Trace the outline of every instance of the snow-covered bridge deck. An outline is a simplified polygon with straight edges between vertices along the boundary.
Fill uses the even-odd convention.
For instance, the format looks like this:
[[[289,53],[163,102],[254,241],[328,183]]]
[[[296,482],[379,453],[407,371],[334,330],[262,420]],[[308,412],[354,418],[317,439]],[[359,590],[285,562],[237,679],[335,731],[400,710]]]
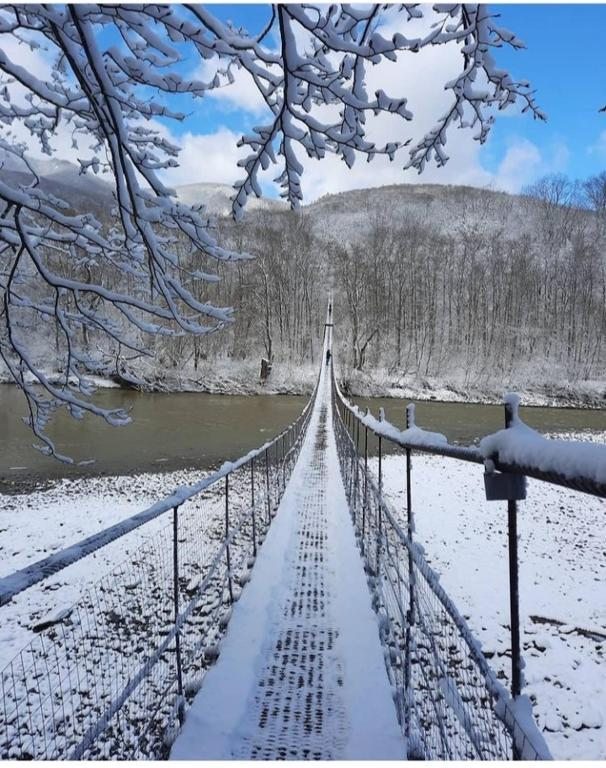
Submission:
[[[207,674],[170,754],[173,759],[404,759],[407,751],[397,719],[362,560],[356,542],[339,466],[333,426],[329,366],[323,366],[314,408],[300,456],[253,570],[251,581],[235,606],[217,663]]]

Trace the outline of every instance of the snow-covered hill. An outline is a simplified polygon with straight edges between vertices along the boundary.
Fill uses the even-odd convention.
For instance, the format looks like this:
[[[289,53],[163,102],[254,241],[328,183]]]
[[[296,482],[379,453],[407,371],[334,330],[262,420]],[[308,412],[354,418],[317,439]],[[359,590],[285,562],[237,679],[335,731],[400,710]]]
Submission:
[[[497,235],[503,233],[517,236],[531,232],[535,224],[537,204],[522,196],[512,195],[492,190],[461,186],[428,184],[402,184],[348,191],[324,196],[304,208],[304,213],[312,219],[315,234],[330,233],[331,238],[342,242],[367,233],[376,221],[381,221],[391,226],[415,222],[432,227],[445,235],[472,231]]]
[[[48,159],[29,159],[30,166],[40,178],[41,188],[66,202],[78,212],[107,213],[114,204],[113,188],[106,173],[95,175],[92,171],[82,174],[78,165],[55,158]],[[234,194],[233,188],[228,185],[207,183],[196,183],[182,186],[176,188],[177,197],[183,202],[190,205],[203,205],[208,213],[214,216],[229,216],[231,212],[231,199]],[[0,180],[4,180],[11,184],[32,184],[33,178],[25,163],[5,153],[0,153]],[[268,210],[275,211],[287,209],[287,205],[281,200],[264,198],[250,198],[247,208],[251,211]]]
[[[111,186],[101,175],[97,176],[90,172],[82,175],[79,167],[71,163],[53,158],[47,159],[32,159],[28,161],[32,169],[40,177],[40,187],[45,191],[64,201],[79,213],[89,212],[101,217],[107,216],[114,204],[113,190]],[[0,179],[11,185],[31,185],[35,180],[26,164],[11,156],[0,154]]]
[[[175,191],[182,202],[191,205],[204,205],[207,212],[217,216],[229,216],[231,212],[231,199],[234,194],[233,188],[228,185],[205,183],[195,183],[177,187]],[[281,200],[266,198],[252,198],[248,200],[247,211],[268,210],[272,211],[287,210],[287,204]]]

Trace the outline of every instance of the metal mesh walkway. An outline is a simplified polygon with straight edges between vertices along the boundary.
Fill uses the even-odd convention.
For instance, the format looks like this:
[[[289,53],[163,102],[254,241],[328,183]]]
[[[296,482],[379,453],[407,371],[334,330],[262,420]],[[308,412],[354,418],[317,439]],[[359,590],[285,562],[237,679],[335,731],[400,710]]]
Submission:
[[[217,665],[210,670],[172,750],[172,758],[301,759],[404,758],[406,751],[397,721],[387,677],[375,614],[372,610],[361,558],[357,549],[339,469],[332,423],[329,371],[321,373],[318,395],[300,458],[256,564],[251,582],[234,611]]]

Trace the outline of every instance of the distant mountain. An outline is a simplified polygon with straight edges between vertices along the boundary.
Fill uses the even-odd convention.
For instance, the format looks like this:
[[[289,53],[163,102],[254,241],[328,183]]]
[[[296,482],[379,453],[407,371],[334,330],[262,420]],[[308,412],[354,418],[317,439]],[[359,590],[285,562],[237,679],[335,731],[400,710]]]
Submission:
[[[228,185],[207,183],[196,183],[176,187],[177,196],[183,202],[189,205],[204,205],[208,213],[217,216],[227,216],[231,214],[231,199],[234,194],[233,188]],[[251,211],[264,210],[276,211],[287,210],[288,206],[284,201],[275,199],[250,197],[246,209]]]
[[[40,178],[40,189],[62,200],[72,207],[74,211],[80,213],[89,212],[100,218],[106,217],[115,203],[111,185],[92,173],[81,174],[79,167],[71,163],[53,158],[47,159],[29,159],[32,168]],[[30,185],[34,179],[26,164],[9,155],[0,156],[1,165],[0,170],[0,179],[12,185]]]
[[[543,215],[540,202],[523,196],[474,187],[430,184],[403,184],[346,191],[327,195],[302,207],[301,215],[309,217],[311,229],[319,239],[351,242],[369,232],[376,220],[392,226],[407,222],[431,225],[433,229],[444,234],[483,234],[509,238],[532,234]],[[61,160],[31,160],[34,169],[40,175],[42,189],[64,200],[76,211],[93,213],[100,218],[107,217],[115,205],[113,187],[101,177],[91,173],[81,174],[77,165]],[[188,205],[204,205],[208,214],[219,217],[231,216],[231,199],[235,191],[228,184],[196,183],[176,187],[177,198]],[[288,206],[282,199],[249,198],[247,209],[252,217],[260,212],[280,216],[288,213]],[[4,157],[5,163],[0,169],[0,179],[12,179],[12,183],[31,184],[31,175],[12,158]]]
[[[55,158],[48,159],[30,159],[29,162],[35,172],[39,175],[41,188],[68,203],[76,211],[83,212],[90,211],[96,215],[107,214],[115,205],[112,185],[101,175],[97,176],[92,171],[82,174],[78,165]],[[204,205],[207,213],[215,216],[227,216],[231,214],[231,201],[234,191],[229,185],[206,183],[196,183],[177,187],[175,190],[179,199],[189,205]],[[11,155],[0,153],[0,179],[12,184],[30,185],[33,178],[26,165]],[[287,206],[283,201],[264,198],[250,198],[247,207],[250,211],[266,210],[286,210]]]

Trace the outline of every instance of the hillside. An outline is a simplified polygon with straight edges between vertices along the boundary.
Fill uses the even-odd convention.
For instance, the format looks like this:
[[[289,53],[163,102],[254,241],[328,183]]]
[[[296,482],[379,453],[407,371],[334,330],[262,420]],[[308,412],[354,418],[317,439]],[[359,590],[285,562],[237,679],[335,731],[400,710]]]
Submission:
[[[39,176],[41,189],[63,200],[75,210],[79,212],[107,213],[115,204],[113,188],[105,179],[104,175],[96,175],[90,171],[82,175],[77,165],[58,159],[32,159],[28,161]],[[176,187],[177,198],[188,205],[203,205],[207,213],[214,216],[229,216],[231,212],[231,198],[234,193],[233,188],[228,185],[207,183],[196,183]],[[30,185],[34,178],[24,164],[9,156],[0,154],[0,179],[12,184]],[[286,204],[280,200],[252,198],[247,206],[250,211],[268,210],[273,211],[286,210]]]
[[[231,216],[231,199],[234,194],[233,188],[228,185],[205,183],[196,183],[176,187],[177,196],[183,202],[190,205],[203,205],[208,213],[217,216]],[[283,201],[269,198],[253,198],[248,201],[247,210],[251,212],[262,210],[276,211],[287,210],[287,205]]]
[[[536,402],[601,404],[606,356],[606,311],[602,296],[606,292],[605,229],[593,212],[537,196],[519,196],[473,187],[405,184],[329,194],[293,213],[278,200],[251,200],[245,221],[236,225],[229,215],[231,186],[199,183],[179,187],[175,192],[187,204],[201,205],[218,218],[220,244],[251,253],[257,258],[235,269],[231,264],[204,263],[222,279],[204,287],[204,300],[236,309],[235,323],[218,334],[202,338],[140,340],[155,349],[155,357],[147,362],[139,359],[131,373],[143,378],[151,390],[200,389],[215,391],[306,391],[313,380],[314,354],[320,342],[327,290],[331,286],[339,313],[338,355],[351,392],[445,399],[497,400],[505,387],[524,391]],[[77,211],[90,211],[103,218],[115,205],[111,187],[93,174],[82,175],[69,163],[51,161],[38,164],[42,188],[67,201]],[[48,332],[35,332],[36,355],[49,372],[59,368],[57,338],[49,326]],[[12,183],[28,178],[9,163],[0,175]],[[259,382],[260,358],[274,360],[270,380]],[[89,342],[106,352],[106,340]]]

